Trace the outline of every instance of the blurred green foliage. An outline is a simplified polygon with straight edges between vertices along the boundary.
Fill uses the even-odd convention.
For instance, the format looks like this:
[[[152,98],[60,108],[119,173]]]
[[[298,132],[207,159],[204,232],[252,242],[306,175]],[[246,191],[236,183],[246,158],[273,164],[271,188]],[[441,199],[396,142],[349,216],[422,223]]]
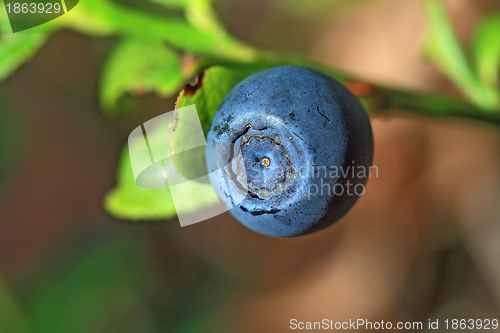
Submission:
[[[16,299],[14,298],[6,284],[2,281],[0,276],[0,332],[26,333],[31,331],[31,329],[28,325],[27,320]]]
[[[430,57],[448,77],[463,93],[471,102],[485,110],[496,112],[500,109],[500,95],[499,91],[500,87],[496,85],[490,85],[492,82],[485,82],[468,60],[467,56],[459,43],[443,3],[441,0],[425,0],[424,2],[429,24],[427,44],[427,52]],[[485,27],[479,36],[482,40],[476,43],[476,50],[479,50],[478,59],[490,60],[484,57],[485,53],[490,54],[494,54],[495,44],[499,43],[500,37],[497,29],[497,41],[489,40],[495,25]],[[498,77],[498,66],[494,72]],[[491,66],[491,63],[487,63],[486,66]],[[488,47],[486,52],[482,49]],[[484,44],[492,42],[487,46]]]
[[[121,97],[129,92],[140,92],[145,93],[153,91],[164,97],[172,95],[180,89],[188,78],[184,73],[182,67],[181,60],[178,54],[159,41],[157,42],[146,42],[138,40],[126,39],[118,43],[110,55],[102,73],[102,77],[100,93],[100,100],[103,110],[108,113],[117,109],[124,110],[127,106],[117,104]]]
[[[144,299],[151,285],[142,265],[138,265],[137,254],[121,240],[103,244],[81,258],[74,260],[71,264],[62,266],[41,279],[25,301],[19,302],[0,279],[0,332],[20,333],[113,332],[133,331],[138,332],[157,332],[149,311],[144,311]],[[117,323],[123,323],[121,328]]]
[[[0,277],[0,332],[19,333],[65,333],[69,332],[98,333],[209,332],[203,329],[211,314],[217,311],[233,290],[234,281],[217,267],[211,266],[189,253],[176,251],[174,244],[166,244],[164,248],[169,249],[170,253],[161,253],[151,237],[137,238],[137,230],[135,225],[128,232],[125,228],[111,236],[96,230],[90,232],[79,229],[76,240],[70,234],[60,241],[65,251],[42,256],[39,267],[29,269],[30,274],[10,285]],[[151,235],[149,231],[142,236]],[[85,244],[84,249],[79,246]]]
[[[120,38],[106,62],[102,73],[99,93],[101,108],[108,115],[120,115],[131,111],[130,96],[153,92],[165,97],[173,95],[199,72],[206,71],[202,81],[197,89],[182,89],[177,102],[177,107],[196,104],[204,132],[208,130],[213,114],[225,95],[236,83],[257,70],[283,64],[294,64],[310,67],[343,81],[357,81],[303,58],[262,50],[246,44],[230,35],[221,23],[213,9],[211,0],[150,0],[150,4],[162,6],[168,13],[160,15],[127,6],[108,0],[82,0],[71,12],[42,26],[15,34],[6,33],[7,25],[3,11],[0,23],[3,31],[0,41],[0,79],[5,78],[26,61],[40,48],[51,33],[59,29],[69,28],[92,36],[119,36]],[[498,75],[500,63],[500,43],[499,32],[500,16],[496,14],[484,20],[479,26],[471,48],[467,51],[459,43],[442,0],[423,0],[423,6],[428,22],[428,35],[426,50],[429,58],[462,93],[465,100],[459,100],[448,97],[401,91],[397,89],[377,86],[369,96],[359,96],[369,112],[382,112],[400,108],[435,117],[462,117],[500,126],[500,89]],[[168,191],[140,189],[134,181],[127,152],[125,148],[120,159],[117,174],[117,187],[110,192],[105,200],[105,209],[116,217],[135,220],[171,218],[175,216],[175,211]],[[198,174],[202,164],[176,160],[175,164],[185,174]],[[322,2],[310,8],[326,8],[327,4]],[[169,10],[181,11],[183,15],[168,14]],[[177,135],[176,140],[182,140],[182,135]],[[187,197],[186,206],[192,201]],[[196,160],[203,160],[201,155]]]
[[[62,274],[55,278],[51,277],[32,293],[27,312],[36,332],[42,333],[91,332],[118,332],[117,323],[124,322],[123,329],[131,323],[138,332],[154,332],[153,320],[147,311],[140,311],[144,306],[143,301],[150,285],[144,271],[144,267],[140,265],[137,256],[132,249],[120,240],[101,245],[88,253],[80,260],[69,265]]]
[[[480,79],[487,85],[495,89],[500,90],[500,19],[500,13],[498,13],[486,18],[480,23],[475,36],[473,48],[475,63]]]

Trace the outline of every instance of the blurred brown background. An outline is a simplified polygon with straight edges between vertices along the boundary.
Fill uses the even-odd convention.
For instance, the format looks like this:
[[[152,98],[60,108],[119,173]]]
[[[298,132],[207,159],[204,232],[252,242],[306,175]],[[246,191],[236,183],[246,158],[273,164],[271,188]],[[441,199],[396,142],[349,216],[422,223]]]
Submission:
[[[104,212],[101,200],[114,183],[118,156],[131,130],[144,121],[172,109],[174,101],[148,96],[138,99],[139,114],[110,120],[101,114],[97,101],[99,71],[115,39],[90,39],[71,32],[57,33],[33,60],[0,85],[0,105],[3,134],[10,144],[5,165],[0,170],[0,274],[21,308],[33,313],[31,295],[60,285],[59,280],[80,270],[79,259],[103,245],[117,241],[124,244],[117,256],[137,256],[123,271],[142,275],[148,285],[146,290],[126,289],[121,292],[135,296],[126,311],[106,314],[102,325],[92,328],[92,332],[140,332],[138,321],[151,323],[151,332],[175,332],[195,321],[202,332],[288,332],[290,318],[305,321],[358,318],[384,321],[500,317],[500,132],[475,122],[430,119],[401,113],[372,119],[375,142],[375,161],[380,176],[369,181],[366,193],[346,217],[326,231],[293,239],[270,239],[245,229],[228,214],[182,229],[176,221],[153,223],[134,223],[115,220]],[[232,33],[257,46],[305,54],[313,59],[365,79],[418,90],[455,93],[451,86],[422,56],[425,23],[418,0],[322,1],[308,6],[305,0],[241,1],[218,0],[215,7]],[[500,8],[499,1],[454,0],[446,2],[462,41],[467,44],[479,18]],[[130,298],[114,295],[121,304]]]

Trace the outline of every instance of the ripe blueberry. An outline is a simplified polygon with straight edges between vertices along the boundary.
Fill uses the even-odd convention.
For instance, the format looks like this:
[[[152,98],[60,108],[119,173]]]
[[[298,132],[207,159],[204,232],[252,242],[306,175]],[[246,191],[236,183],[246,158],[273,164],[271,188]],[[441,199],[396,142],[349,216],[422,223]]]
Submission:
[[[373,155],[373,142],[371,128],[368,116],[358,100],[342,85],[331,78],[309,69],[295,66],[281,66],[259,72],[247,78],[234,87],[222,102],[213,119],[207,138],[207,166],[211,182],[219,196],[228,206],[232,215],[245,226],[261,234],[278,237],[290,237],[309,233],[332,224],[343,216],[353,205],[364,189]]]

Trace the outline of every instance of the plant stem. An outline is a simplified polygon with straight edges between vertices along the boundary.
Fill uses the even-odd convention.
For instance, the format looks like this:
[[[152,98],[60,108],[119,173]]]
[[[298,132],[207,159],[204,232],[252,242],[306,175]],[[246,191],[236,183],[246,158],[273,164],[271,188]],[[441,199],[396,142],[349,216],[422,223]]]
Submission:
[[[369,113],[386,112],[396,110],[403,110],[434,117],[456,117],[473,119],[500,127],[500,110],[496,108],[492,109],[490,104],[485,108],[475,107],[451,97],[410,92],[362,82],[344,75],[325,66],[296,55],[284,55],[256,48],[241,41],[228,33],[221,24],[216,14],[208,4],[202,1],[191,2],[193,7],[186,8],[187,21],[171,18],[167,19],[146,13],[134,11],[106,0],[88,0],[80,3],[78,14],[74,11],[62,17],[59,24],[88,34],[101,36],[122,35],[163,41],[185,53],[204,56],[200,68],[204,68],[214,65],[220,65],[238,68],[245,66],[251,67],[257,70],[280,65],[291,64],[312,68],[345,83],[361,100]],[[465,68],[463,61],[454,67]],[[468,88],[464,83],[461,88]],[[431,4],[437,0],[429,0]],[[456,78],[460,82],[467,81]]]
[[[432,117],[460,118],[474,120],[500,128],[500,110],[492,112],[479,108],[459,99],[450,96],[418,92],[411,92],[366,82],[347,76],[315,62],[306,59],[302,57],[277,55],[263,50],[259,55],[259,61],[252,63],[233,61],[208,61],[203,64],[202,69],[215,65],[219,65],[241,70],[249,67],[254,72],[279,65],[296,65],[310,68],[332,77],[344,83],[361,101],[368,113],[374,115],[398,111],[404,111]]]
[[[407,111],[431,117],[442,117],[459,118],[478,121],[495,127],[500,129],[500,113],[485,112],[485,111],[469,104],[451,97],[434,94],[418,94],[388,89],[382,89],[378,96],[383,102],[383,106],[374,112],[379,113],[395,111]]]

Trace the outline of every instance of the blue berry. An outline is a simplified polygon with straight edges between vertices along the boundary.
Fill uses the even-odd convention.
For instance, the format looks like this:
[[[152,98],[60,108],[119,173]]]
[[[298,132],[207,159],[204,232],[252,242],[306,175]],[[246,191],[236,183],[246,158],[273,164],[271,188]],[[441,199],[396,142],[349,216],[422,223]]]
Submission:
[[[354,204],[358,197],[363,193],[373,156],[373,142],[371,128],[368,116],[358,100],[341,84],[329,77],[309,69],[296,66],[281,66],[259,72],[247,78],[234,87],[219,106],[207,136],[207,166],[212,185],[233,216],[246,227],[264,235],[279,237],[297,236],[315,231],[330,225],[341,218]]]

